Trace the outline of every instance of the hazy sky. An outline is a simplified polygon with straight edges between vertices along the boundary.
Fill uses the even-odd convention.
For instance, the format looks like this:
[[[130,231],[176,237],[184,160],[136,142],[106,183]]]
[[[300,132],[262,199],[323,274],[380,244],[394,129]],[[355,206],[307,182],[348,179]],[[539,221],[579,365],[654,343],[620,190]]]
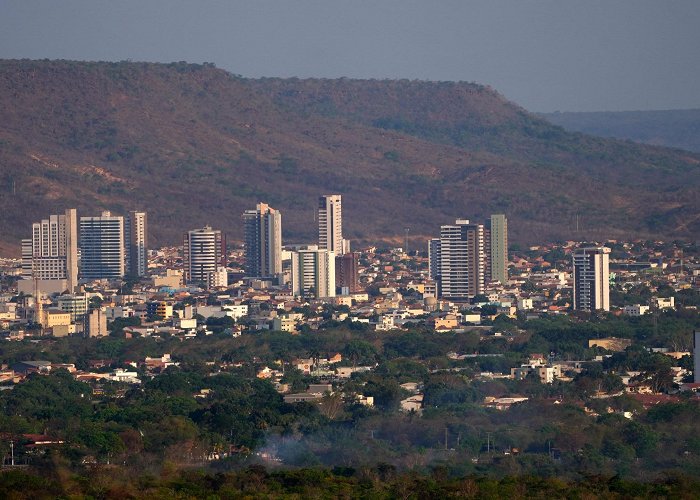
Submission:
[[[0,58],[49,58],[53,59],[215,62],[216,66],[244,76],[396,78],[473,81],[490,85],[515,102],[533,111],[568,111],[700,108],[700,0],[423,0],[252,0],[248,1],[110,0],[0,0]]]

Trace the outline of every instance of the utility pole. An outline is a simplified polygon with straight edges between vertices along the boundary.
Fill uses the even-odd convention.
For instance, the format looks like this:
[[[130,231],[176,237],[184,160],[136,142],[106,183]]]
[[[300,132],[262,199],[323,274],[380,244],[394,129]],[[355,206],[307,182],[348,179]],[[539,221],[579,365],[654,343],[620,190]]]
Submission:
[[[445,428],[445,450],[449,449],[448,448],[448,430],[446,426]]]
[[[487,432],[487,453],[490,453],[490,432]]]
[[[410,229],[411,228],[405,227],[404,231],[405,231],[404,251],[404,252],[408,257],[409,252],[408,247],[408,237]]]
[[[14,441],[12,440],[10,441],[11,449],[11,466],[15,467],[14,452]]]

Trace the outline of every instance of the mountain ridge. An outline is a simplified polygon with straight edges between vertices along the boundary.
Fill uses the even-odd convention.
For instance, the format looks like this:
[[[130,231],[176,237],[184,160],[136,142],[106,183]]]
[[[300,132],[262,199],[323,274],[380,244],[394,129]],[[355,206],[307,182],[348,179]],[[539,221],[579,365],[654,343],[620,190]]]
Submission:
[[[566,112],[542,113],[538,115],[554,124],[571,131],[606,137],[633,141],[653,145],[683,149],[697,153],[700,152],[700,109],[679,109],[636,111],[596,112]]]
[[[29,233],[29,224],[70,206],[78,207],[80,215],[92,215],[105,208],[121,214],[130,209],[148,209],[154,244],[179,244],[182,232],[207,223],[225,230],[232,239],[242,239],[241,212],[262,200],[283,211],[284,241],[315,240],[314,211],[318,195],[333,192],[343,194],[346,237],[366,242],[401,238],[407,226],[414,238],[436,234],[440,226],[462,216],[481,220],[491,213],[507,213],[513,241],[525,243],[568,238],[674,237],[695,239],[700,232],[700,203],[697,196],[700,155],[569,133],[509,102],[490,87],[469,83],[387,80],[242,78],[209,65],[2,60],[0,70],[0,249],[9,252]],[[576,234],[572,230],[577,213],[585,229]]]

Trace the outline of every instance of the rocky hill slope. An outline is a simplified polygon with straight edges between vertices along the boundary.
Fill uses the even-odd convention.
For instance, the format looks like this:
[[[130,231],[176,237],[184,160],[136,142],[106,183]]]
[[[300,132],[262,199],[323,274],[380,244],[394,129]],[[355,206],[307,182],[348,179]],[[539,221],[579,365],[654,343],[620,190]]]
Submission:
[[[85,216],[107,209],[120,213],[133,209],[148,209],[154,245],[180,242],[182,231],[208,224],[227,230],[230,239],[242,238],[241,212],[262,200],[283,211],[284,239],[288,242],[312,241],[315,237],[314,213],[317,195],[336,192],[344,195],[344,222],[348,238],[368,241],[403,237],[405,227],[416,239],[436,234],[439,225],[460,217],[480,219],[495,211],[509,215],[512,241],[527,242],[570,238],[665,237],[696,238],[700,232],[700,155],[567,132],[509,102],[489,87],[466,83],[399,81],[245,79],[207,65],[8,60],[0,62],[0,251],[17,253],[17,240],[28,235],[30,222],[73,205]],[[576,213],[581,223],[578,235],[573,231]]]

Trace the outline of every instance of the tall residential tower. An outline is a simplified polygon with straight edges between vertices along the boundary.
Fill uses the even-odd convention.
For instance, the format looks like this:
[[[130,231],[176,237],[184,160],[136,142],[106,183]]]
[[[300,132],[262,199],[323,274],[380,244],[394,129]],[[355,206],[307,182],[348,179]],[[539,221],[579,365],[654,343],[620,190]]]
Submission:
[[[573,297],[573,306],[574,310],[588,311],[603,310],[608,312],[610,308],[609,291],[609,259],[610,249],[606,247],[586,247],[577,249],[573,252],[573,272],[574,276]]]
[[[127,263],[126,270],[128,275],[135,277],[143,277],[146,273],[148,264],[147,259],[147,216],[146,212],[134,211],[130,211],[125,220],[126,255]]]
[[[336,194],[334,195],[324,195],[319,198],[318,216],[319,243],[318,248],[324,250],[330,250],[334,252],[337,257],[349,252],[349,242],[343,239],[342,222],[342,202],[341,195]]]
[[[208,288],[216,286],[225,286],[218,277],[223,275],[222,269],[225,269],[225,238],[220,230],[215,230],[208,226],[203,228],[189,231],[183,237],[184,269],[186,283],[201,284]]]
[[[292,289],[294,294],[308,298],[334,297],[336,293],[335,270],[335,254],[329,250],[311,247],[292,252]]]
[[[473,224],[464,219],[459,219],[452,225],[441,225],[440,238],[430,240],[429,249],[430,277],[436,281],[439,296],[447,299],[458,300],[466,300],[484,291],[485,275],[484,229],[482,224]]]
[[[24,279],[55,280],[66,279],[68,291],[72,292],[77,285],[78,275],[78,242],[77,217],[75,209],[67,209],[63,215],[51,215],[48,219],[32,224],[32,238],[22,240],[22,273]]]
[[[487,261],[486,270],[486,282],[492,282],[498,281],[502,284],[506,284],[508,280],[508,249],[507,226],[507,218],[502,214],[493,214],[486,223],[485,228],[485,235],[486,257]]]
[[[255,210],[248,210],[243,213],[245,240],[245,270],[247,275],[251,277],[274,277],[282,274],[282,244],[281,213],[264,203],[258,203]]]
[[[124,221],[122,216],[114,216],[108,211],[104,211],[100,217],[80,217],[80,242],[81,256],[80,277],[86,279],[111,279],[122,278],[125,274],[125,268]]]

